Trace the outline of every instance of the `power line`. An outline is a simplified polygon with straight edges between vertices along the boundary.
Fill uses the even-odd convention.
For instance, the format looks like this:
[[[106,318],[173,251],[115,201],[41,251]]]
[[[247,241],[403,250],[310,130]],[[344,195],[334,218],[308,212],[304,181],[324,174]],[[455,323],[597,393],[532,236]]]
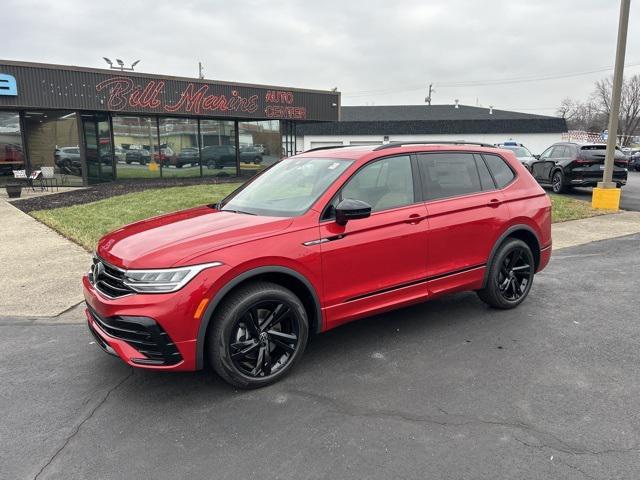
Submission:
[[[484,86],[513,84],[553,80],[582,76],[609,71],[613,69],[613,65],[596,69],[560,74],[540,76],[515,77],[503,79],[481,80],[476,80],[461,82],[435,82],[435,85],[440,88],[460,88]],[[403,93],[422,90],[425,89],[423,85],[413,85],[404,87],[357,91],[349,92],[343,92],[343,97],[357,97],[370,96],[376,94],[381,95],[395,93]],[[640,66],[640,62],[626,64],[625,67],[633,67]]]

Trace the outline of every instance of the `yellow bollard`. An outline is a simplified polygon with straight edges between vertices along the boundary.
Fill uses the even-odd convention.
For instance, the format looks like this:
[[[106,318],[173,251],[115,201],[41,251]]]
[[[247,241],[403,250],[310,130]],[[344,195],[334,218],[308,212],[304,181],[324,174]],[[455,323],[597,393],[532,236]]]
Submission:
[[[621,194],[621,188],[605,188],[593,187],[592,203],[592,207],[596,209],[619,210]]]

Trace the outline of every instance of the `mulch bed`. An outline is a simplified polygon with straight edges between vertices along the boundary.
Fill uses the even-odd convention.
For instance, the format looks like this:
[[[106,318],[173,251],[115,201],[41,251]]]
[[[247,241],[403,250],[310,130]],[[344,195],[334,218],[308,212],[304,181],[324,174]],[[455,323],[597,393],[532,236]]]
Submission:
[[[151,189],[207,184],[232,183],[247,180],[243,177],[197,177],[197,178],[150,180],[138,180],[118,181],[94,185],[87,188],[78,188],[77,190],[14,201],[11,204],[26,213],[33,211],[65,207],[93,202],[115,196]]]

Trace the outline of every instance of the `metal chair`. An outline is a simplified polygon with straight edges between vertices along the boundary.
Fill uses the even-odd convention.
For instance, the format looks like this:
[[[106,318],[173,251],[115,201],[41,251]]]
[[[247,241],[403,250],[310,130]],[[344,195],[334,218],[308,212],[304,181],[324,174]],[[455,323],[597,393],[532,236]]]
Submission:
[[[33,170],[29,176],[29,180],[32,191],[36,192],[35,191],[35,182],[39,180],[40,186],[40,190],[43,191],[45,190],[45,186],[43,182],[41,170]]]
[[[45,190],[47,187],[47,182],[52,190],[55,185],[57,191],[59,191],[58,179],[54,173],[54,167],[50,166],[41,166],[42,177],[42,181],[45,186]]]

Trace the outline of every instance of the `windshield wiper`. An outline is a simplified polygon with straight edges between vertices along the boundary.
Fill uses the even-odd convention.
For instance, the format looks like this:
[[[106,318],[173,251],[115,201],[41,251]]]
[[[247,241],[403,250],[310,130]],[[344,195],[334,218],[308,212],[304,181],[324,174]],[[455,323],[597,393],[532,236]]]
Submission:
[[[239,210],[225,209],[223,209],[219,211],[234,213],[238,214],[255,215],[253,216],[257,215],[257,214],[250,212],[243,211]]]

